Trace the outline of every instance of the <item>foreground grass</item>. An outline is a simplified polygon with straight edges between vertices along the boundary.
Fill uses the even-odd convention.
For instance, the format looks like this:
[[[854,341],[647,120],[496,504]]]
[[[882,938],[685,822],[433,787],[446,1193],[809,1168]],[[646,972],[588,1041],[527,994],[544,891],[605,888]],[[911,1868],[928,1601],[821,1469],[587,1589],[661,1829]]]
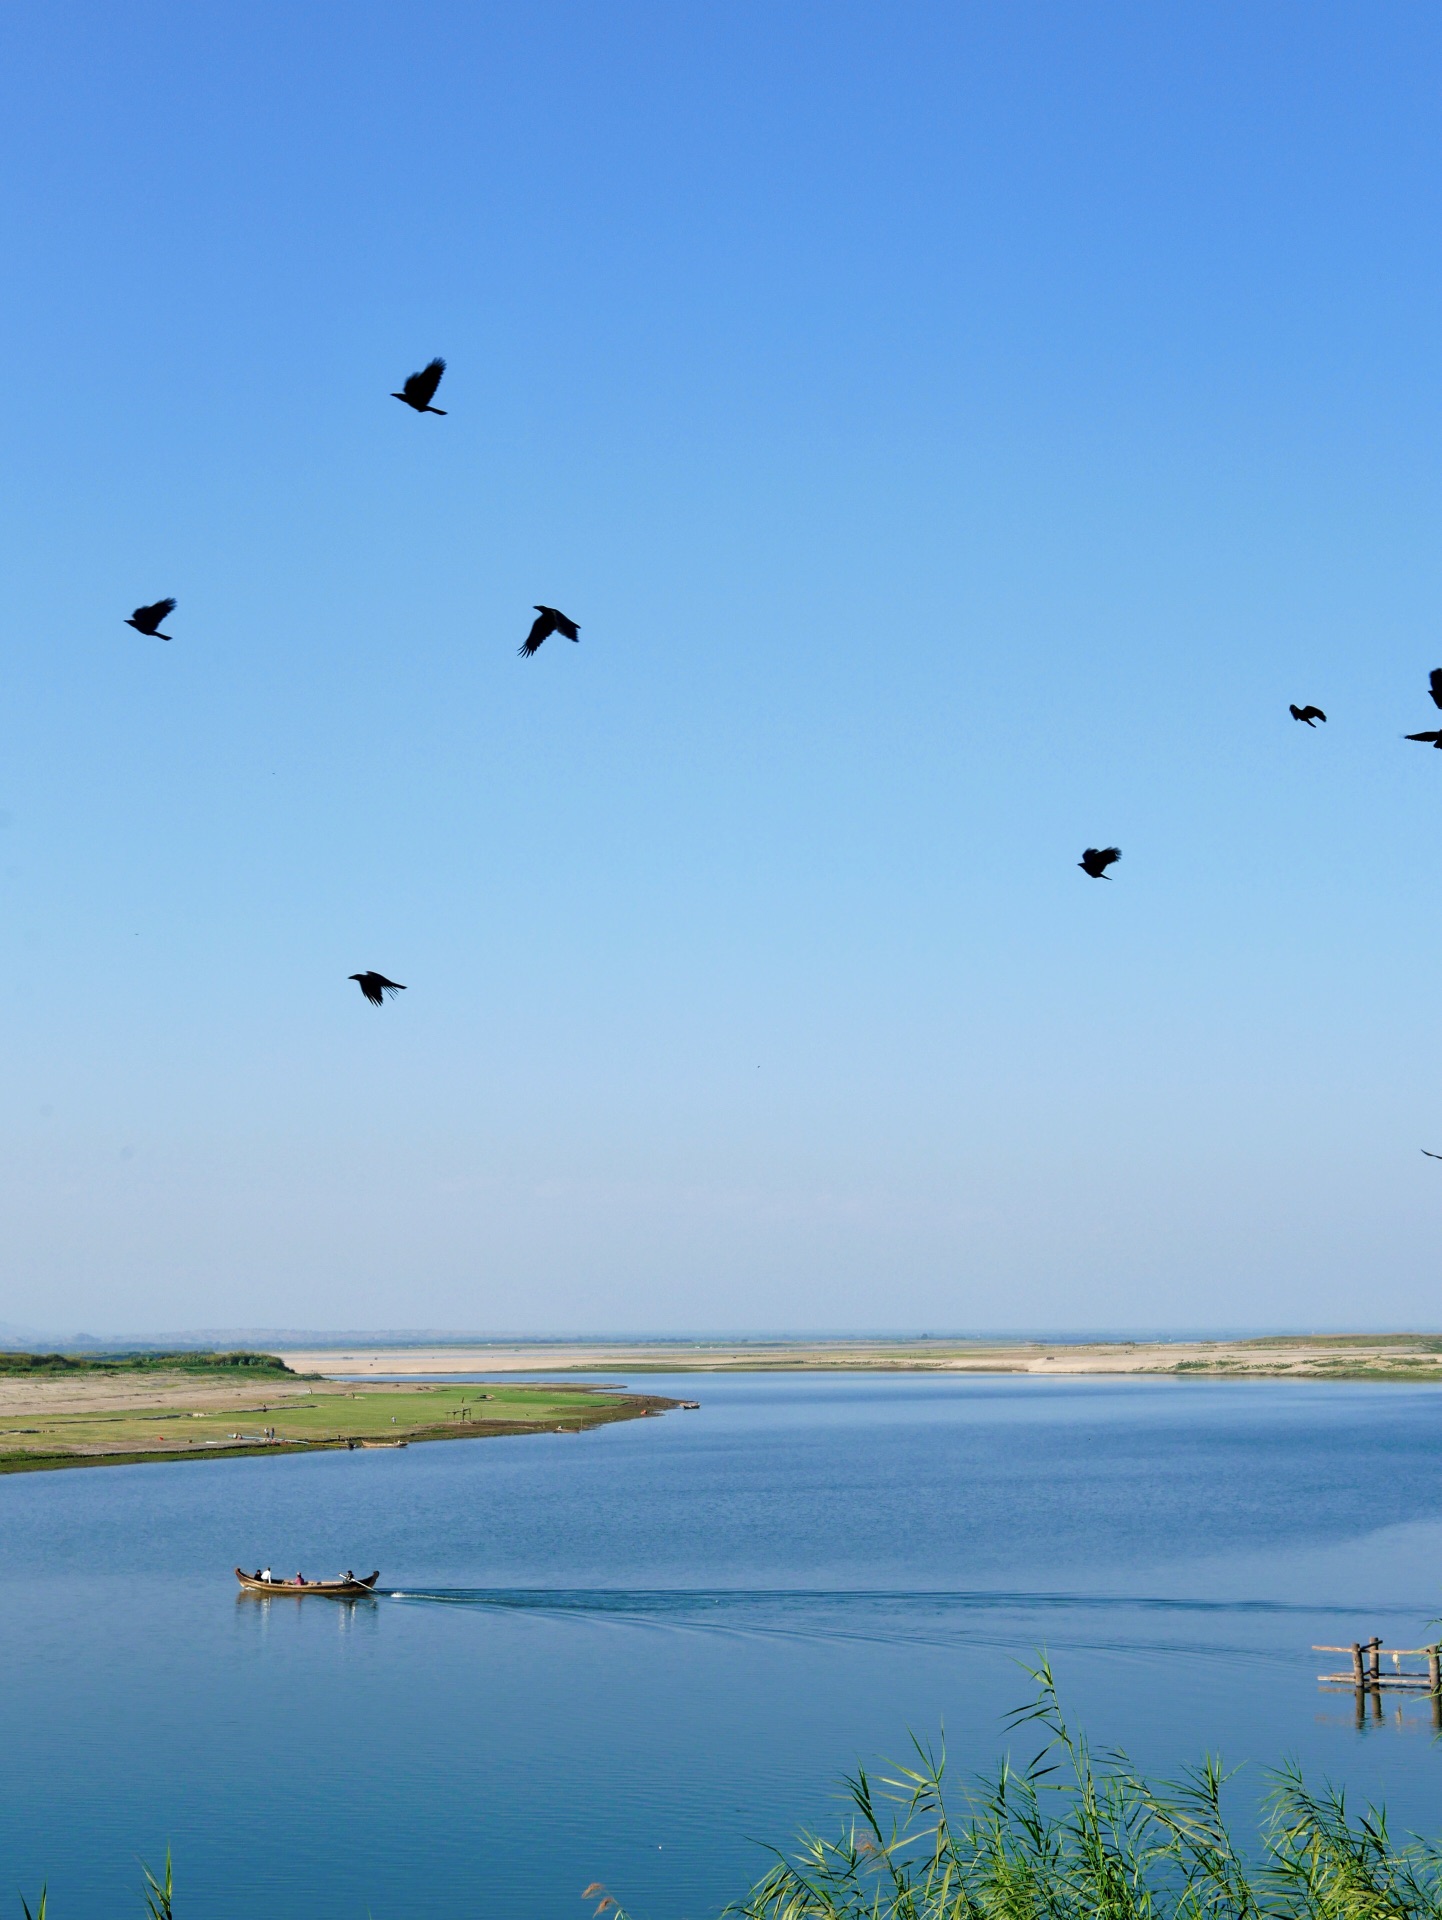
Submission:
[[[1259,1843],[1244,1850],[1233,1838],[1221,1805],[1226,1776],[1210,1758],[1179,1782],[1154,1784],[1135,1773],[1118,1753],[1097,1761],[1061,1717],[1050,1670],[1037,1670],[1038,1699],[1012,1717],[1014,1726],[1036,1725],[1043,1734],[1042,1751],[1021,1769],[1008,1764],[968,1794],[960,1815],[947,1806],[944,1758],[918,1747],[915,1764],[874,1782],[864,1771],[848,1781],[853,1812],[837,1839],[806,1836],[741,1900],[724,1910],[723,1920],[1442,1920],[1442,1856],[1430,1843],[1393,1841],[1380,1810],[1349,1811],[1341,1792],[1313,1793],[1293,1767],[1274,1773]],[[142,1868],[146,1920],[175,1920],[170,1853],[160,1877]],[[607,1920],[628,1920],[616,1897],[596,1882],[581,1893]],[[24,1920],[48,1920],[44,1890],[34,1911],[22,1900]]]
[[[205,1458],[502,1435],[541,1431],[575,1432],[668,1409],[677,1403],[660,1397],[554,1384],[413,1384],[377,1386],[324,1382],[288,1390],[286,1397],[266,1399],[264,1388],[246,1405],[186,1405],[183,1395],[161,1405],[112,1408],[61,1407],[0,1418],[0,1473],[184,1458]]]

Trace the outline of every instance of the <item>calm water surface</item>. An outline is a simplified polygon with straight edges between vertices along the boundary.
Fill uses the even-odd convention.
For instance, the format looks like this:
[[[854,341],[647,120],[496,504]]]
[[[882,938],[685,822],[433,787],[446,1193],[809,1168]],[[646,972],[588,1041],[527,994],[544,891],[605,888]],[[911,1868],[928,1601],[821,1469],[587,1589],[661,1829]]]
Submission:
[[[646,1920],[702,1920],[765,1870],[760,1843],[839,1820],[838,1774],[944,1732],[955,1771],[989,1767],[1007,1745],[1001,1716],[1030,1692],[1021,1663],[1047,1650],[1075,1719],[1149,1769],[1171,1772],[1209,1748],[1242,1763],[1237,1804],[1249,1807],[1282,1757],[1389,1804],[1396,1826],[1442,1833],[1442,1756],[1425,1703],[1389,1701],[1384,1720],[1355,1727],[1351,1693],[1319,1690],[1312,1641],[1419,1644],[1442,1607],[1442,1393],[1399,1386],[691,1374],[633,1384],[702,1401],[702,1410],[572,1436],[0,1477],[0,1900],[49,1882],[55,1920],[139,1912],[138,1865],[173,1847],[183,1920],[262,1910],[272,1920],[499,1912],[514,1920],[582,1920],[581,1887],[599,1878]],[[381,1598],[357,1605],[237,1598],[235,1561],[310,1574],[382,1567]]]

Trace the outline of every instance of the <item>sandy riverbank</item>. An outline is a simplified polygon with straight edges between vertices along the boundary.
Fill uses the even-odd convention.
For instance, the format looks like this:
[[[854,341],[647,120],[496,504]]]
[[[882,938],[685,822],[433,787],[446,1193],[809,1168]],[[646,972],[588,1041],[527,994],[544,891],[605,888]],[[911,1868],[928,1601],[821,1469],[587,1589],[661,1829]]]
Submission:
[[[1144,1375],[1248,1377],[1442,1379],[1442,1335],[1399,1334],[1274,1337],[1236,1341],[1174,1341],[1059,1344],[1040,1342],[698,1342],[694,1343],[510,1342],[288,1351],[281,1356],[294,1370],[336,1376],[392,1378],[473,1373],[549,1372],[615,1372],[879,1370],[1050,1375]]]
[[[250,1408],[265,1402],[273,1406],[314,1392],[316,1384],[269,1375],[262,1380],[216,1380],[180,1374],[134,1374],[0,1376],[0,1418],[143,1409],[160,1411],[171,1407],[220,1411]]]

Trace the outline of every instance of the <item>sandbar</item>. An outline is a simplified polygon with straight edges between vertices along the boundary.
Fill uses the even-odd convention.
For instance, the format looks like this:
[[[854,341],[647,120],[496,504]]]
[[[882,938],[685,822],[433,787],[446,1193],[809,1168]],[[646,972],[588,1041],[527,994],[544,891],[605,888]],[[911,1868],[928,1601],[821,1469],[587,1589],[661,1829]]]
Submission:
[[[1442,1336],[1416,1333],[1263,1336],[1234,1340],[1151,1340],[1092,1342],[952,1340],[556,1341],[486,1341],[404,1345],[365,1345],[285,1351],[281,1355],[294,1370],[335,1377],[378,1378],[531,1372],[580,1372],[879,1371],[1025,1374],[1038,1376],[1145,1375],[1185,1378],[1256,1378],[1442,1380]]]

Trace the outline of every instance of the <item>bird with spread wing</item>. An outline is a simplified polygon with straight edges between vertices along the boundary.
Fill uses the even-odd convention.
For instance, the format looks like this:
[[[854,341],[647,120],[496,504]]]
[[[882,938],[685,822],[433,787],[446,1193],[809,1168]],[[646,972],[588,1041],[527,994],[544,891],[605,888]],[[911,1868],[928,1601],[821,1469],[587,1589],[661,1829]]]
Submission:
[[[1408,740],[1431,744],[1434,748],[1442,749],[1442,730],[1427,730],[1405,736]]]
[[[401,983],[395,983],[374,970],[348,976],[356,981],[367,1001],[376,1007],[381,1007],[386,997],[394,998],[395,994],[406,989]]]
[[[1106,871],[1108,866],[1120,859],[1121,849],[1114,847],[1102,849],[1087,848],[1078,864],[1091,878],[1110,878]]]
[[[1301,708],[1294,704],[1290,704],[1289,710],[1294,720],[1305,723],[1311,728],[1317,720],[1326,722],[1327,717],[1321,709],[1311,704]]]
[[[167,642],[173,637],[159,631],[161,624],[176,608],[177,602],[173,597],[163,599],[153,604],[137,607],[124,623],[148,637],[158,637]]]
[[[579,634],[578,625],[557,609],[537,604],[535,610],[538,615],[526,639],[518,650],[520,657],[529,657],[535,654],[543,643],[551,634],[559,632],[573,642],[578,642]]]
[[[436,357],[422,370],[412,374],[404,381],[402,390],[391,395],[421,413],[430,413],[445,417],[446,410],[436,408],[431,404],[446,368],[445,359]]]

